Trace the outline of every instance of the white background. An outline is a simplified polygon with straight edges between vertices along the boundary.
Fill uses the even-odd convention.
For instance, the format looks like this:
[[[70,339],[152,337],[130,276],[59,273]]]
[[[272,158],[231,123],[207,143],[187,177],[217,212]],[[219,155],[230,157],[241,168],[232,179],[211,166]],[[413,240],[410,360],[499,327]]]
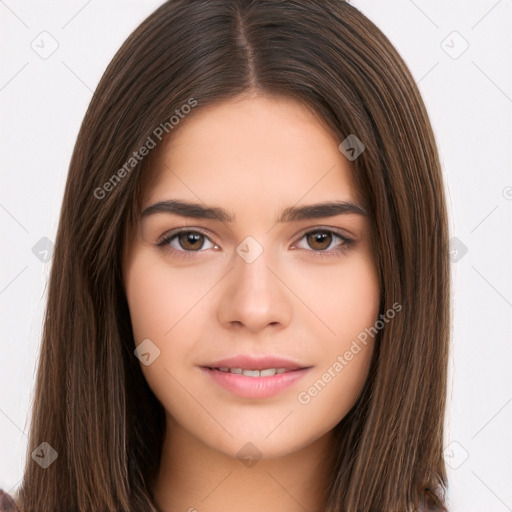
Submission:
[[[432,121],[439,146],[448,194],[452,235],[468,248],[453,255],[454,319],[445,458],[449,469],[451,511],[512,511],[512,402],[512,308],[511,263],[512,177],[511,173],[512,117],[512,0],[449,1],[405,0],[354,0],[350,2],[381,28],[402,55],[418,83]],[[2,323],[0,351],[0,487],[12,493],[21,480],[27,441],[28,423],[41,330],[50,261],[42,262],[32,250],[45,237],[54,242],[68,165],[81,120],[102,73],[123,41],[162,1],[90,0],[58,2],[0,0],[0,22],[3,44],[0,72],[0,99],[1,129],[0,236],[2,263],[0,270],[0,303]],[[51,48],[52,38],[59,44],[55,53],[43,60],[33,48],[45,37],[45,49]]]

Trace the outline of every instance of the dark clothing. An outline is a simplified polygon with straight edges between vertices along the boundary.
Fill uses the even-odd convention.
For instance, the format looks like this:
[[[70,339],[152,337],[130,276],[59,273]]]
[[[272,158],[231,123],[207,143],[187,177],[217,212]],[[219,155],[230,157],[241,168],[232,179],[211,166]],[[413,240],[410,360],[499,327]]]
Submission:
[[[0,489],[0,512],[19,512],[19,510],[13,498],[7,493]]]

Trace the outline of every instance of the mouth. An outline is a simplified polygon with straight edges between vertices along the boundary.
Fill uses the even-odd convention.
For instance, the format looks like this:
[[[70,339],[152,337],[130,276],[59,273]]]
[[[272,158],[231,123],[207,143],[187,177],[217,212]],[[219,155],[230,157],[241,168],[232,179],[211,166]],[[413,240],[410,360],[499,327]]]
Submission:
[[[267,368],[259,370],[260,369],[244,369],[240,368],[218,367],[205,367],[211,370],[217,370],[221,372],[227,373],[231,373],[237,375],[242,375],[248,377],[270,377],[276,375],[296,370],[289,370],[285,368]]]
[[[240,356],[202,366],[199,367],[209,378],[209,382],[226,390],[232,394],[246,398],[267,398],[278,394],[294,385],[299,380],[313,367],[303,366],[292,361],[280,358],[270,357],[259,359],[247,356]]]

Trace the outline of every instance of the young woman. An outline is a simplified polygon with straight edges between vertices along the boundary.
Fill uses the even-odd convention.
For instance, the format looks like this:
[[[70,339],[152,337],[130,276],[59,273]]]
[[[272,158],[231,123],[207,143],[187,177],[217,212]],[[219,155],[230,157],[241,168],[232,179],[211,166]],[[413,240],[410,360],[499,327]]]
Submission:
[[[55,247],[24,479],[14,497],[20,511],[135,512],[297,510],[329,512],[443,510],[446,506],[447,479],[442,454],[449,334],[449,276],[446,211],[440,165],[431,126],[414,80],[401,58],[381,31],[355,8],[340,0],[169,0],[140,25],[117,53],[99,84],[82,125],[71,162]]]

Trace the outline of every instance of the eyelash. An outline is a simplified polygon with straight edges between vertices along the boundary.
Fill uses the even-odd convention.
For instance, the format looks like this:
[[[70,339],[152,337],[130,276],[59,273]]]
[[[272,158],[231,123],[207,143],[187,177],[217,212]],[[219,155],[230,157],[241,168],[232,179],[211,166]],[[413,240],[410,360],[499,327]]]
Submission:
[[[354,240],[334,230],[325,228],[318,227],[304,233],[299,239],[299,241],[308,235],[316,233],[326,233],[338,238],[343,242],[337,246],[337,249],[328,251],[322,250],[304,249],[308,252],[315,254],[315,257],[336,257],[342,254],[354,244]],[[186,258],[195,257],[197,253],[204,252],[204,250],[191,251],[174,249],[168,246],[171,241],[182,233],[190,233],[199,234],[209,239],[212,244],[219,245],[213,242],[207,234],[201,230],[186,228],[188,229],[179,228],[163,235],[155,245],[163,250],[172,252],[178,256]]]

